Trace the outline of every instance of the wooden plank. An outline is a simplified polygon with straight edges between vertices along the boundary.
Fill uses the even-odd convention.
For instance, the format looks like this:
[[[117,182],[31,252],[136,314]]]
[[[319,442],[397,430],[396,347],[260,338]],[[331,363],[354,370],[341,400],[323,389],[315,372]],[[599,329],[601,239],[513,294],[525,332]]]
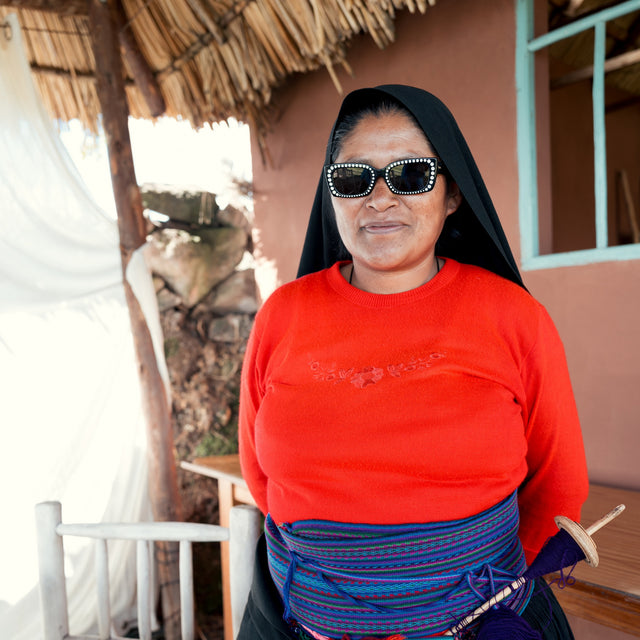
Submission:
[[[622,593],[576,581],[575,585],[562,589],[554,588],[554,593],[566,613],[627,633],[640,638],[640,600]]]
[[[244,487],[248,486],[242,475],[238,454],[232,454],[221,456],[212,456],[195,458],[193,462],[189,462],[185,461],[181,462],[181,467],[188,470],[213,478],[224,478]]]

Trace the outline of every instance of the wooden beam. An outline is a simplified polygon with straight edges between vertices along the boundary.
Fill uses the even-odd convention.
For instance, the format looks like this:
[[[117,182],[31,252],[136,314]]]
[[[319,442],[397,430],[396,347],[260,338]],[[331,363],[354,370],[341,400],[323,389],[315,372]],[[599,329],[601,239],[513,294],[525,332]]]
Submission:
[[[30,67],[32,72],[42,75],[47,75],[60,77],[70,81],[74,78],[95,82],[96,76],[94,72],[74,71],[73,75],[69,70],[58,67],[33,64]]]
[[[608,73],[640,62],[640,49],[633,50],[606,60],[604,64],[604,72]],[[593,77],[593,66],[590,65],[559,77],[551,81],[550,85],[552,90]]]
[[[166,110],[166,105],[157,80],[140,50],[131,28],[127,23],[127,18],[121,0],[117,0],[115,4],[116,28],[119,35],[120,46],[127,61],[136,85],[143,96],[152,117],[160,117]]]
[[[140,305],[127,280],[126,274],[132,255],[145,241],[145,227],[142,212],[142,201],[135,175],[128,125],[128,111],[117,32],[117,11],[116,0],[88,0],[88,11],[93,53],[96,61],[97,91],[101,107],[117,213],[124,286],[129,310],[134,344],[138,362],[143,409],[147,427],[149,486],[152,510],[156,520],[182,520],[182,513],[173,448],[172,425],[169,402],[157,362],[150,332]],[[176,640],[180,637],[178,565],[174,545],[160,544],[158,550],[166,559],[158,565],[162,602],[165,639]]]
[[[51,12],[62,15],[72,15],[87,16],[87,0],[0,0],[0,6],[18,9],[24,9],[38,11]]]
[[[60,77],[70,81],[73,79],[78,79],[92,82],[96,82],[96,74],[92,71],[74,71],[73,74],[67,69],[56,67],[33,64],[29,67],[33,73],[44,75],[48,75]],[[127,78],[123,80],[126,87],[134,86],[133,80]]]
[[[640,105],[640,96],[634,96],[634,97],[607,104],[604,111],[608,114],[619,110],[628,108],[633,106]]]

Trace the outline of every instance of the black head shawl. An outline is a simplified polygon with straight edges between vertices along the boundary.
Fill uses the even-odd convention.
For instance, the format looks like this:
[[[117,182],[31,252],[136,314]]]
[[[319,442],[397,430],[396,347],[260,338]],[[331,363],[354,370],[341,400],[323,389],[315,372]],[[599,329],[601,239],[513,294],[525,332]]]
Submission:
[[[385,85],[374,88],[359,89],[348,94],[343,102],[327,146],[325,163],[330,164],[335,130],[339,123],[348,115],[370,105],[390,100],[401,105],[412,114],[445,166],[448,173],[458,185],[463,196],[463,201],[457,211],[448,216],[436,249],[438,255],[482,267],[523,286],[522,280],[493,204],[468,146],[452,114],[440,100],[424,90],[404,85]],[[322,172],[312,209],[297,277],[329,267],[337,261],[349,257],[337,233],[330,193]]]

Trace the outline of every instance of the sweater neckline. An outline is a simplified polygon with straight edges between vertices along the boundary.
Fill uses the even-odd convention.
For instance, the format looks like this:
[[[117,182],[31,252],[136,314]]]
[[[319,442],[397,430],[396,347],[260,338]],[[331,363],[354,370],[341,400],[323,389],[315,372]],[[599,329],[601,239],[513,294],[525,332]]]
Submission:
[[[342,275],[340,269],[346,264],[350,264],[350,261],[341,261],[336,263],[326,271],[330,286],[339,294],[356,305],[374,308],[387,308],[404,304],[409,304],[430,296],[449,284],[456,276],[460,268],[460,263],[450,258],[441,258],[445,263],[436,275],[426,283],[414,289],[399,293],[383,294],[372,293],[361,290],[350,284]]]

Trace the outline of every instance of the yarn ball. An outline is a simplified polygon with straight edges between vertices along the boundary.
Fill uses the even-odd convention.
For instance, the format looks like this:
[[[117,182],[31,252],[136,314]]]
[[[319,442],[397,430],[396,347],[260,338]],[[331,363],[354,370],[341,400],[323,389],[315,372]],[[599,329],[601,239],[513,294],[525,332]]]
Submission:
[[[528,623],[516,613],[506,606],[501,605],[497,605],[484,614],[476,636],[476,640],[542,640],[542,635],[539,631],[532,629]]]
[[[564,568],[576,565],[579,561],[584,560],[585,556],[584,552],[577,543],[566,530],[563,529],[550,538],[549,538],[528,569],[524,572],[524,577],[530,580],[541,577],[545,575],[559,571]]]

